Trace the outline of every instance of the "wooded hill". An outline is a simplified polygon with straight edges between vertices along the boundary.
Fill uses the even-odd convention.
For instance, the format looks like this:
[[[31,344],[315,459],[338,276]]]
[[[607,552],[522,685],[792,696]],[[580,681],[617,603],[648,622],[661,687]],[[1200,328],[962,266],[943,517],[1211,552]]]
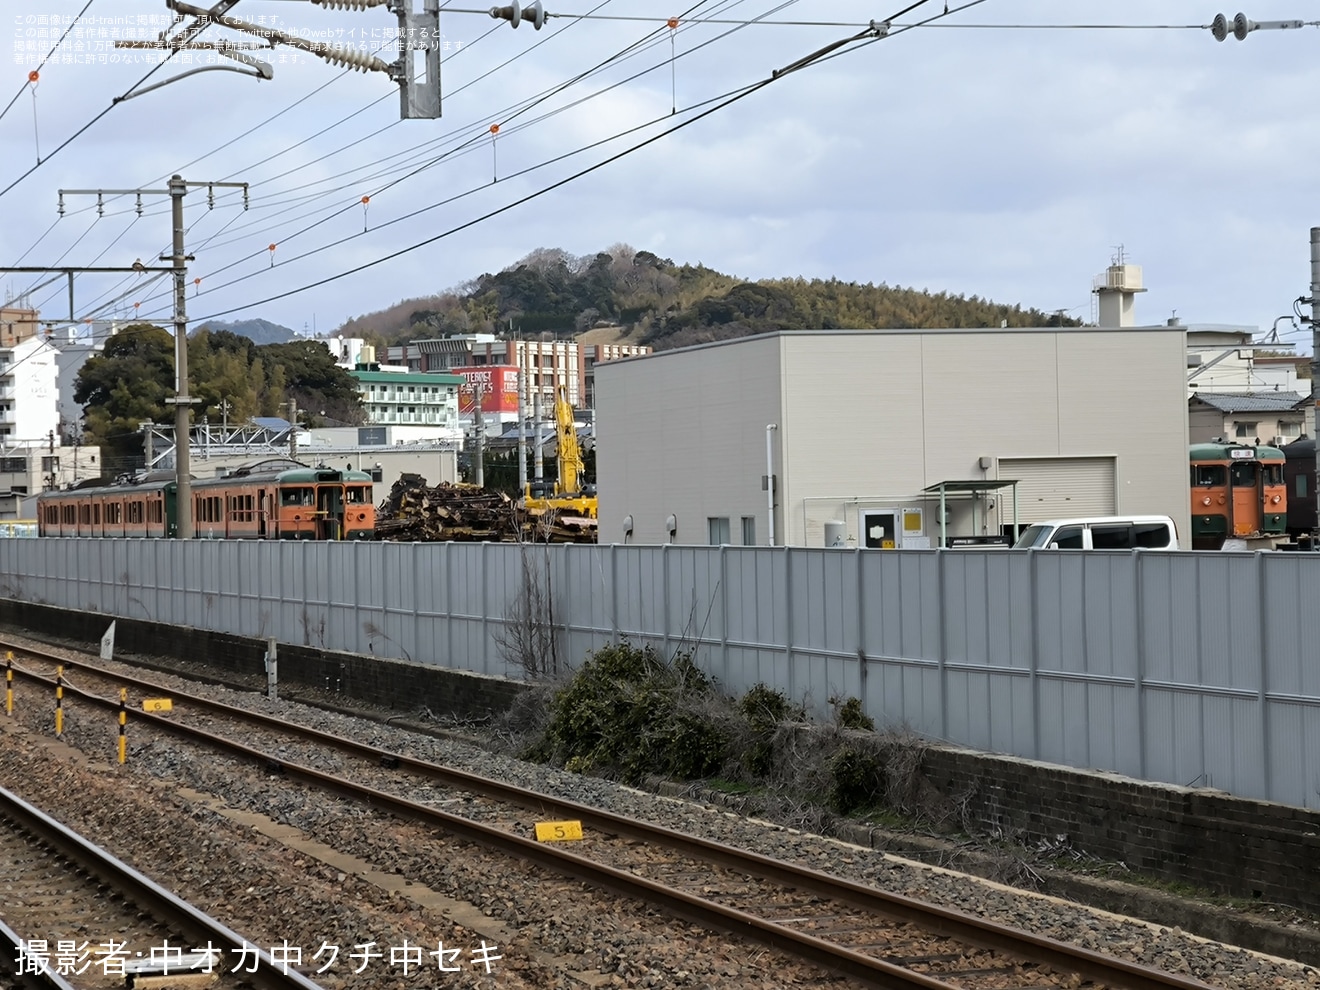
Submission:
[[[575,257],[560,249],[541,248],[497,274],[486,274],[441,294],[404,300],[387,309],[348,320],[337,333],[366,338],[380,345],[468,332],[579,333],[598,326],[617,325],[623,339],[664,349],[782,329],[827,329],[1008,326],[1076,326],[1081,322],[1040,310],[918,289],[816,279],[742,280],[700,265],[681,264],[625,245],[618,245],[592,256]]]

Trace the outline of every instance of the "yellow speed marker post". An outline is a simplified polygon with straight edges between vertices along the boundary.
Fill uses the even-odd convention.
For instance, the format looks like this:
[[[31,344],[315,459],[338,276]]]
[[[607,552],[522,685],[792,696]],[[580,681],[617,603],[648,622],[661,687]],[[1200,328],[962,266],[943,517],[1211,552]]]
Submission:
[[[121,688],[118,715],[118,761],[122,766],[126,761],[126,713],[127,689]]]
[[[143,700],[142,705],[144,711],[156,713],[172,711],[172,699],[168,698],[147,698]]]
[[[62,708],[63,690],[63,665],[57,666],[56,681],[56,698],[55,721],[55,732],[57,736],[62,735],[63,721],[63,712]]]
[[[537,841],[544,842],[582,840],[583,832],[581,822],[576,820],[569,821],[545,822],[536,823],[535,828]]]

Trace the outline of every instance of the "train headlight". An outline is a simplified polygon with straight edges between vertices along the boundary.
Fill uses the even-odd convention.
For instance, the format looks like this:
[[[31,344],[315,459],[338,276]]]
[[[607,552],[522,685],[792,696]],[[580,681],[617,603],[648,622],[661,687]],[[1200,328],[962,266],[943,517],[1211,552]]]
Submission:
[[[1281,497],[1277,494],[1271,498],[1272,503],[1277,504],[1281,501]]]
[[[1207,496],[1203,498],[1203,504],[1207,506],[1211,505],[1211,497]]]

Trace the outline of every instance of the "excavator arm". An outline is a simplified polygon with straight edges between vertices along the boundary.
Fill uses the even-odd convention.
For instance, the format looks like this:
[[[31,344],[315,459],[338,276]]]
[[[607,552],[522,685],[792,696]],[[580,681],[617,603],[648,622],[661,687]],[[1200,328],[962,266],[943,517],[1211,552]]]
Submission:
[[[581,482],[584,472],[584,464],[576,432],[573,407],[568,402],[566,386],[561,384],[557,388],[556,402],[558,485],[557,495],[577,494],[581,489]]]

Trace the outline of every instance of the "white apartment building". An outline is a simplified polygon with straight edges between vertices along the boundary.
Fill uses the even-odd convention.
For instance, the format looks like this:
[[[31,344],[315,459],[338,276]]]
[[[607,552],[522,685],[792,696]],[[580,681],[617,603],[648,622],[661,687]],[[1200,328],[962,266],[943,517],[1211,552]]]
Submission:
[[[57,411],[60,433],[67,439],[83,433],[83,407],[73,399],[78,375],[88,358],[101,354],[107,341],[120,328],[117,321],[96,321],[89,325],[70,326],[48,333],[47,340],[56,348],[57,380]]]
[[[0,345],[0,443],[24,440],[33,441],[48,441],[51,436],[59,437],[58,384],[57,350],[42,337],[36,336],[14,343]]]
[[[380,426],[425,426],[437,428],[434,439],[456,439],[462,437],[458,405],[458,390],[463,381],[460,377],[446,374],[413,374],[374,370],[351,372],[357,381],[368,424]]]

